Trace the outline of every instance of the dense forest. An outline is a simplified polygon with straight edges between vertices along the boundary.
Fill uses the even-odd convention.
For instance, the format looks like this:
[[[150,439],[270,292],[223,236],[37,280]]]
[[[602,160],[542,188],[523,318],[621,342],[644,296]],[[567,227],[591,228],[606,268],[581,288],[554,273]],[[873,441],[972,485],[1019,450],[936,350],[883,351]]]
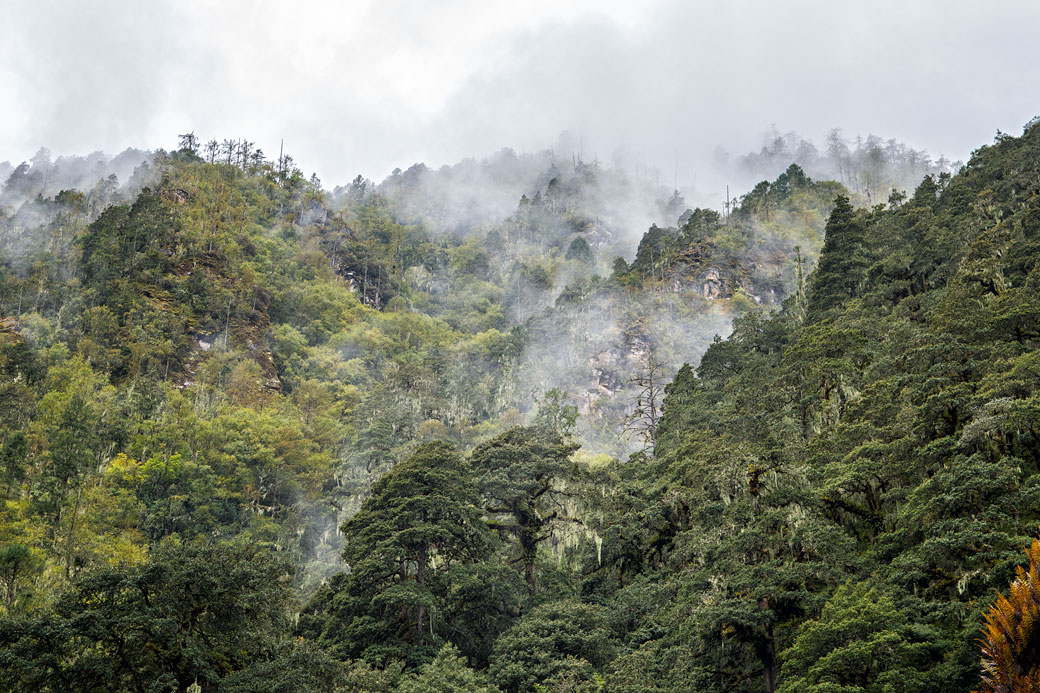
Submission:
[[[273,162],[249,140],[202,141],[189,132],[173,151],[35,159],[5,170],[0,208],[0,690],[264,692],[921,691],[1040,690],[1040,276],[1040,126],[1034,120],[1018,138],[1001,133],[960,167],[905,146],[868,138],[853,148],[834,132],[824,155],[793,135],[736,162],[736,169],[767,177],[721,211],[688,208],[679,191],[581,157],[502,152],[438,170],[423,165],[328,190],[283,153]]]

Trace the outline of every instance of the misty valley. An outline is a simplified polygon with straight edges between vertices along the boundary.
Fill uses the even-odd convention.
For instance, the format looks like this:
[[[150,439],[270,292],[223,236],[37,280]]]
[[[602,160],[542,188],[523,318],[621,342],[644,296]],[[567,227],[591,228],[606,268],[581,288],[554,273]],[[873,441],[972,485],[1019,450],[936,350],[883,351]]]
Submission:
[[[740,156],[716,149],[710,183],[680,191],[677,179],[620,154],[606,164],[565,133],[554,147],[531,153],[510,149],[436,168],[420,164],[329,188],[282,149],[274,158],[246,139],[204,140],[191,131],[166,150],[55,157],[46,149],[0,171],[0,691],[488,693],[1040,691],[1040,122],[1034,118],[1017,137],[1000,132],[962,164],[874,136],[849,139],[835,129],[818,145],[794,133],[768,132],[761,150]]]

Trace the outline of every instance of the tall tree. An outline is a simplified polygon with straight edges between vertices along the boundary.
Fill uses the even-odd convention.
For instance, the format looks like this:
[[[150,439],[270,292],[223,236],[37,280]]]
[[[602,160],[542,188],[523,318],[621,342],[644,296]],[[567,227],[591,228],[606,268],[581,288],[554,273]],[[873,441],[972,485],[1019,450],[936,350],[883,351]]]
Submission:
[[[345,655],[379,659],[394,657],[418,663],[432,657],[441,645],[449,614],[443,614],[449,574],[460,565],[472,564],[488,555],[491,537],[482,519],[483,512],[466,461],[452,446],[442,441],[421,444],[412,455],[378,480],[360,511],[341,526],[347,543],[342,556],[350,567],[350,573],[330,586],[331,601],[327,606],[318,604],[310,611],[317,617],[326,616],[320,637]]]
[[[842,305],[844,301],[858,296],[866,275],[867,261],[863,227],[850,203],[849,198],[843,195],[836,198],[834,207],[825,227],[825,238],[818,265],[813,275],[809,292],[807,312],[809,321],[814,322],[824,318],[829,311]]]
[[[569,511],[573,503],[573,493],[565,488],[566,482],[576,480],[578,468],[569,458],[579,445],[566,442],[554,431],[542,428],[516,427],[475,448],[471,456],[471,463],[480,477],[480,486],[487,503],[486,509],[492,518],[489,526],[501,535],[515,542],[519,553],[516,558],[523,566],[524,579],[532,596],[537,593],[535,566],[539,544],[551,538],[554,525],[577,521]]]

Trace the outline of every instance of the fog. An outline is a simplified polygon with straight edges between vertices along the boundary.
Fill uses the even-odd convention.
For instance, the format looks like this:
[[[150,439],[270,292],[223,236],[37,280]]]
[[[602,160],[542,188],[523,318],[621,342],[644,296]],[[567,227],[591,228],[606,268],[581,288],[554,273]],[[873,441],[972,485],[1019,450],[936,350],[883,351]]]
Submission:
[[[662,184],[678,186],[691,199],[721,197],[724,184],[712,166],[715,146],[737,153],[757,150],[765,130],[796,131],[818,144],[834,126],[850,135],[875,133],[956,161],[991,139],[998,128],[1013,133],[1040,110],[1031,36],[1040,24],[1040,5],[1026,0],[998,3],[942,2],[847,4],[819,2],[772,3],[598,2],[504,4],[463,0],[423,5],[403,2],[318,3],[301,7],[287,3],[170,1],[141,4],[53,1],[8,4],[0,30],[0,84],[8,107],[0,111],[0,159],[16,165],[44,146],[63,154],[175,147],[178,134],[192,130],[218,137],[247,137],[272,155],[283,143],[309,175],[314,170],[329,187],[347,183],[359,173],[374,181],[419,162],[435,168],[509,147],[520,154],[552,148],[563,130],[575,134],[585,160],[620,161],[659,172]]]

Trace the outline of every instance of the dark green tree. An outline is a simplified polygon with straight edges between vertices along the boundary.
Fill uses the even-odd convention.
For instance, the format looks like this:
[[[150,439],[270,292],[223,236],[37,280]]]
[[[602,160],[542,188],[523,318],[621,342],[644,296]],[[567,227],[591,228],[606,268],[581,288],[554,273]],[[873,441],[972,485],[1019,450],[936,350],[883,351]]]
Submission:
[[[21,544],[8,544],[0,548],[0,585],[3,589],[3,602],[5,614],[11,615],[14,610],[19,594],[19,587],[41,563],[28,547]]]
[[[82,574],[71,590],[61,596],[53,609],[30,617],[0,622],[0,690],[82,691],[119,690],[140,692],[183,691],[194,683],[215,688],[223,677],[278,654],[280,633],[286,633],[292,598],[288,565],[271,554],[254,548],[177,545],[172,543],[158,547],[147,564],[99,569]]]
[[[397,657],[416,664],[432,657],[443,643],[451,620],[447,599],[454,573],[487,557],[492,545],[471,473],[464,458],[448,443],[433,442],[420,445],[413,454],[379,479],[360,511],[341,526],[347,544],[342,554],[351,571],[333,582],[312,604],[305,629],[314,630],[341,655],[382,661]]]
[[[576,236],[569,245],[565,255],[565,260],[574,260],[586,264],[591,264],[595,261],[595,257],[591,247],[585,239],[581,236]]]
[[[858,218],[847,197],[838,196],[825,228],[825,238],[818,265],[812,276],[808,295],[807,316],[810,322],[819,321],[830,311],[841,306],[845,301],[860,295],[868,264],[862,223]]]
[[[437,654],[435,658],[423,666],[418,672],[407,676],[395,687],[395,693],[453,693],[464,690],[468,693],[500,693],[498,687],[488,682],[486,676],[467,666],[465,659],[459,656],[459,651],[449,644],[445,644]]]
[[[934,675],[928,671],[940,649],[935,629],[927,626],[914,625],[905,613],[898,609],[890,597],[868,583],[849,584],[840,587],[824,607],[819,618],[803,624],[793,645],[783,653],[784,663],[779,693],[810,692],[843,692],[862,691],[870,693],[894,690],[928,690]]]
[[[10,435],[0,448],[0,472],[3,476],[3,481],[5,489],[5,494],[10,494],[13,487],[22,482],[25,477],[28,463],[28,441],[24,433],[19,430]]]
[[[572,600],[560,600],[546,603],[534,609],[498,638],[489,670],[493,681],[510,693],[518,693],[532,690],[534,685],[543,682],[562,671],[575,669],[574,663],[585,663],[590,670],[602,670],[615,654],[617,645],[608,626],[605,608]]]
[[[516,559],[523,567],[523,574],[531,595],[537,592],[535,568],[539,545],[552,537],[552,528],[560,523],[577,521],[570,511],[576,500],[574,492],[565,488],[565,483],[578,479],[578,468],[569,458],[579,445],[564,441],[556,432],[539,428],[516,427],[475,448],[470,458],[474,471],[479,477],[480,488],[487,502],[486,510],[492,516],[489,526],[499,534],[515,543],[517,551]]]

